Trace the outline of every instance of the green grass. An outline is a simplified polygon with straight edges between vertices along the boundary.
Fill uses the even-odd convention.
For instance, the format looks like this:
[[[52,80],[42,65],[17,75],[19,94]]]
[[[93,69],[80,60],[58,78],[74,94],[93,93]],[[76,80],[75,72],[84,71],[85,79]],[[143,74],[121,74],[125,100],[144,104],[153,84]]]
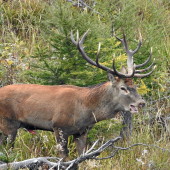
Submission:
[[[169,0],[144,0],[130,1],[122,0],[118,1],[114,0],[98,0],[94,9],[104,15],[105,17],[93,13],[89,10],[85,10],[72,6],[72,4],[65,1],[58,1],[57,7],[53,0],[50,6],[48,1],[38,0],[15,0],[5,3],[1,0],[0,3],[0,62],[0,78],[4,85],[10,84],[14,79],[16,83],[28,83],[29,78],[33,79],[35,84],[42,81],[39,77],[26,74],[24,73],[28,71],[37,71],[35,68],[29,67],[32,63],[37,64],[39,71],[43,74],[45,69],[41,67],[43,57],[49,54],[48,51],[54,50],[50,45],[50,38],[58,36],[63,44],[69,44],[68,39],[71,27],[78,29],[82,32],[87,28],[90,27],[92,31],[91,35],[99,33],[102,36],[94,40],[96,44],[92,43],[89,45],[96,47],[99,39],[105,37],[110,39],[111,23],[114,20],[114,27],[117,35],[122,36],[122,28],[124,29],[130,42],[130,48],[135,49],[139,36],[139,29],[143,37],[143,45],[139,54],[135,59],[136,63],[146,60],[144,56],[148,56],[151,47],[153,47],[153,55],[156,59],[157,68],[152,76],[143,80],[147,86],[148,92],[145,96],[148,104],[144,110],[138,115],[134,115],[133,126],[133,136],[130,142],[117,143],[116,146],[126,147],[135,143],[153,144],[165,149],[169,149],[170,141],[169,134],[164,128],[163,124],[156,122],[153,126],[149,126],[149,121],[152,116],[165,116],[169,114],[170,103],[168,99],[155,102],[151,104],[148,102],[170,95],[170,83],[169,79],[170,61],[170,42],[169,38],[170,22],[170,14],[169,16],[170,5]],[[137,146],[125,151],[119,151],[113,158],[105,160],[88,160],[80,164],[80,169],[90,169],[94,170],[101,169],[124,170],[155,169],[165,170],[170,168],[170,153],[164,152],[158,148],[142,146]],[[48,156],[57,157],[57,151],[55,138],[52,132],[38,131],[36,135],[31,134],[20,128],[17,136],[14,150],[12,151],[7,147],[1,151],[7,155],[9,161],[19,161],[31,158],[43,156]],[[89,134],[87,141],[87,148],[90,148],[98,138],[100,141],[97,146],[101,146],[105,142],[110,139],[117,137],[122,126],[120,119],[115,119],[97,123]],[[73,137],[71,136],[68,143],[69,155],[69,159],[75,159],[77,155],[73,141]],[[11,56],[18,57],[18,63],[15,64],[5,63],[3,59],[7,59]],[[111,148],[102,153],[99,157],[104,157],[112,154]],[[58,61],[49,57],[46,61],[52,63]],[[66,21],[65,17],[69,18],[69,25],[65,25]],[[140,80],[136,80],[136,86],[142,84]],[[82,22],[85,17],[89,18],[87,22]],[[78,59],[78,52],[72,51]],[[67,35],[66,39],[61,39],[65,33]],[[65,46],[61,46],[62,52],[65,50]],[[93,2],[89,0],[89,4],[92,6]],[[90,18],[94,16],[94,23]],[[95,76],[97,71],[93,70]],[[143,155],[145,149],[147,153]],[[59,18],[61,15],[64,19]],[[98,81],[103,78],[99,77]],[[116,50],[119,50],[116,45]],[[37,55],[37,48],[39,52]]]
[[[164,170],[170,168],[169,161],[170,163],[170,157],[169,159],[170,152],[164,151],[160,149],[153,146],[146,146],[138,145],[124,151],[119,151],[113,158],[104,160],[87,160],[79,165],[80,170],[85,168],[94,170],[103,169],[127,170],[132,169],[136,170],[141,169],[145,170],[150,169],[159,169]],[[45,156],[53,157],[57,157],[57,153],[56,142],[54,136],[52,132],[40,131],[36,131],[37,133],[35,136],[23,129],[20,129],[17,136],[15,146],[11,156],[12,158],[15,154],[17,155],[14,161],[19,161],[31,158],[40,157],[47,157]],[[134,127],[133,132],[133,136],[130,141],[118,142],[114,146],[127,147],[136,143],[141,143],[149,145],[155,145],[161,148],[169,149],[170,145],[169,140],[169,135],[157,121],[153,126],[149,126],[148,122],[149,118],[149,114],[140,113],[134,117],[133,124]],[[97,148],[110,139],[117,137],[121,128],[121,119],[115,119],[113,120],[104,121],[97,123],[88,136],[87,144],[87,148],[90,148],[95,141],[99,138],[99,142],[96,147]],[[69,154],[69,159],[71,160],[78,157],[75,147],[72,136],[70,136],[68,144]],[[112,147],[102,152],[99,158],[105,157],[111,155],[114,151]],[[11,153],[10,149],[8,153]],[[93,134],[94,138],[91,137]]]

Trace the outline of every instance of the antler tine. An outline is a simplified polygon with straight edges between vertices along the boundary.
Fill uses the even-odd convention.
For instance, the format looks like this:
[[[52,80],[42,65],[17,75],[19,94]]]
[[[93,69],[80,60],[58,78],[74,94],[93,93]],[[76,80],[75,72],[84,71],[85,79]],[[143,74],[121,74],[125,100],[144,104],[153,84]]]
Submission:
[[[133,51],[132,51],[128,49],[128,45],[126,40],[126,36],[123,30],[123,42],[124,48],[126,52],[127,56],[127,62],[128,70],[128,74],[131,74],[133,70]]]
[[[74,38],[72,30],[71,31],[71,39],[73,43],[73,44],[77,46],[77,43]]]
[[[122,39],[121,39],[115,35],[112,36],[116,37],[116,39],[122,42],[124,40]]]
[[[79,43],[80,46],[83,46],[84,41],[90,29],[88,29],[84,34],[82,38]]]
[[[99,57],[100,50],[101,44],[99,41],[98,52],[97,50],[96,63],[99,68],[100,66],[100,65],[98,61]]]
[[[71,33],[71,38],[72,42],[76,45],[83,58],[89,63],[106,71],[109,71],[113,73],[114,74],[112,69],[109,68],[105,66],[101,65],[100,64],[95,62],[89,58],[85,52],[83,47],[83,43],[89,31],[89,28],[84,34],[81,40],[79,42],[78,39],[79,39],[78,32],[77,33],[77,42],[75,41],[73,35],[72,30]],[[100,49],[100,45],[99,47],[97,57],[99,56]]]
[[[78,47],[79,41],[79,31],[77,29],[77,43],[76,41],[77,45]]]
[[[135,73],[139,73],[144,72],[150,70],[155,62],[155,57],[151,65],[148,67],[144,69],[139,70],[135,70]]]
[[[117,38],[117,40],[121,41],[122,44],[125,50],[126,50],[127,47],[125,47],[125,44],[126,38],[124,42],[125,35],[123,30],[123,39],[120,38],[115,35],[113,36]],[[126,44],[127,44],[127,43],[126,42]]]
[[[131,77],[131,75],[129,76],[130,75],[125,75],[121,73],[120,73],[116,70],[115,66],[114,62],[115,64],[115,55],[113,58],[113,67],[114,71],[112,70],[107,70],[113,74],[117,75],[117,76],[122,78],[126,78],[129,77],[127,78]],[[102,68],[102,64],[101,66],[98,61],[99,57],[100,49],[101,45],[100,41],[99,44],[96,58],[96,63],[99,68]],[[133,72],[133,74],[132,77],[134,74]]]
[[[125,50],[128,54],[129,51],[126,39],[126,36],[124,30],[123,31],[123,41],[121,42],[125,43],[123,45],[125,49]]]
[[[155,65],[152,71],[148,73],[144,74],[134,74],[134,77],[141,78],[149,76],[151,74],[152,74],[156,67],[156,65]]]
[[[139,68],[145,66],[150,60],[152,56],[152,48],[151,46],[151,51],[149,56],[147,60],[143,63],[135,66],[137,67],[135,68]]]
[[[76,45],[79,51],[85,60],[91,64],[95,66],[97,66],[95,62],[88,57],[84,51],[83,47],[83,43],[89,31],[89,28],[84,34],[81,40],[79,41],[78,42],[79,37],[79,33],[77,29],[77,41],[75,41],[73,35],[72,30],[71,33],[71,39],[74,45],[75,44]]]
[[[116,70],[115,66],[114,62],[115,64],[115,55],[113,58],[113,67],[114,71],[111,70],[107,70],[109,71],[113,74],[117,75],[118,77],[125,78],[129,78],[134,75],[135,72],[134,71],[132,75],[128,75],[124,74],[121,73]],[[96,63],[99,68],[102,68],[102,64],[101,66],[98,61],[99,57],[100,49],[101,45],[100,41],[99,44],[96,58]]]
[[[139,34],[140,38],[139,43],[137,47],[133,52],[133,55],[139,50],[142,44],[142,37],[140,31]]]

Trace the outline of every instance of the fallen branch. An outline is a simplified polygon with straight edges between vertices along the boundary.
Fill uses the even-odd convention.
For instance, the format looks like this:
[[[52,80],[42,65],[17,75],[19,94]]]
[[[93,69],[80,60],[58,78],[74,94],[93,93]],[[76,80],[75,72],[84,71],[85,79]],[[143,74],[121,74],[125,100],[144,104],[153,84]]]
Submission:
[[[98,14],[102,17],[103,17],[105,16],[100,13],[96,11],[88,5],[81,0],[80,0],[77,2],[75,2],[71,0],[67,0],[67,2],[71,2],[73,5],[74,6],[82,7],[83,8],[87,7],[88,8],[94,12]]]
[[[59,159],[58,158],[50,157],[38,157],[40,158],[36,158],[28,159],[23,161],[10,163],[5,163],[0,165],[0,169],[3,170],[7,170],[5,169],[11,168],[16,170],[18,169],[31,168],[29,169],[41,166],[43,166],[44,163],[49,167],[55,166],[59,163],[52,162],[47,159],[58,159],[59,162]]]
[[[57,169],[69,170],[73,170],[77,169],[78,165],[79,164],[84,161],[90,159],[100,160],[107,159],[114,157],[116,153],[120,150],[127,150],[135,146],[141,145],[146,146],[152,146],[162,150],[162,151],[166,151],[170,152],[170,150],[168,149],[164,149],[155,145],[149,145],[141,143],[137,143],[125,148],[119,147],[114,146],[114,143],[121,139],[121,137],[118,137],[114,139],[111,139],[105,143],[97,149],[95,149],[95,147],[99,140],[96,141],[89,150],[82,155],[78,158],[67,162],[62,162],[62,159],[51,157],[44,157],[34,158],[18,162],[8,163],[1,164],[0,167],[1,170],[6,170],[9,168],[16,169],[14,170],[26,168],[34,169],[38,169],[38,167],[46,165],[50,170]],[[97,158],[106,148],[111,147],[113,148],[113,151],[111,155],[106,157],[101,158]],[[51,160],[58,161],[56,162],[52,162]]]

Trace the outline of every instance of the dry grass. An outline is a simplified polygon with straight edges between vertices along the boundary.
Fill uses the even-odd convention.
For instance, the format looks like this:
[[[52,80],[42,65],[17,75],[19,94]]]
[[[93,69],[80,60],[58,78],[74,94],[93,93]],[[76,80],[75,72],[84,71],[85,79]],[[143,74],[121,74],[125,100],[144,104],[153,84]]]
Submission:
[[[1,35],[0,43],[1,67],[0,65],[1,72],[0,76],[4,78],[5,74],[11,77],[10,73],[6,74],[6,65],[1,68],[4,59],[8,58],[9,53],[19,57],[19,64],[14,67],[10,67],[14,72],[14,76],[22,75],[23,69],[17,66],[24,64],[28,67],[31,59],[30,56],[34,54],[34,49],[41,47],[46,48],[46,44],[43,36],[41,33],[40,23],[45,13],[47,17],[50,13],[50,7],[48,1],[32,0],[14,0],[11,2],[5,3],[1,0],[0,3],[1,25],[0,37]],[[147,35],[149,40],[151,41],[150,44],[155,45],[155,52],[158,56],[157,63],[164,67],[157,69],[155,78],[148,79],[150,92],[145,96],[149,101],[152,96],[155,100],[165,95],[169,96],[169,67],[170,69],[169,58],[169,28],[166,24],[170,23],[169,14],[169,1],[164,0],[160,2],[156,0],[152,1],[153,5],[151,9],[151,1],[145,0],[140,2],[141,14],[141,19],[139,23],[140,28],[143,35]],[[113,158],[99,161],[95,160],[88,160],[80,164],[80,170],[88,169],[95,170],[101,169],[122,170],[148,170],[155,169],[166,170],[170,169],[170,153],[154,147],[137,146],[125,151],[119,151]],[[161,117],[166,118],[170,110],[170,103],[168,99],[164,100],[154,102],[147,106],[143,113],[134,116],[133,125],[133,136],[129,142],[119,143],[116,144],[117,146],[126,147],[132,144],[141,143],[152,145],[153,144],[165,149],[169,149],[170,146],[169,125],[165,127],[165,122],[161,122]],[[52,132],[38,131],[36,135],[33,135],[22,129],[20,129],[18,133],[14,149],[12,152],[6,148],[7,157],[12,157],[11,161],[19,161],[35,157],[46,156],[57,157],[57,150],[55,138]],[[99,146],[108,140],[117,137],[121,128],[122,128],[120,120],[116,119],[101,122],[96,125],[89,134],[87,146],[89,148],[95,140],[100,139]],[[162,19],[159,18],[161,25],[157,27],[162,29],[164,31],[157,33],[151,30],[157,28],[154,24],[159,24],[157,20],[152,26],[150,21],[154,18],[155,19],[154,13],[161,12],[163,4],[168,4],[163,13],[161,13],[162,18],[166,18],[164,23],[162,23]],[[121,11],[117,11],[118,20],[123,18],[123,20],[117,21],[118,25],[125,22],[124,17],[128,17],[129,13],[122,13],[138,5],[132,2],[132,6],[127,5],[127,9]],[[77,154],[75,150],[75,145],[71,136],[68,143],[70,160],[76,158]],[[100,157],[111,155],[112,151],[112,147],[102,153]],[[152,125],[148,124],[152,117],[157,118]],[[131,33],[134,26],[131,19],[129,25]],[[21,78],[17,81],[25,83],[25,79]],[[102,22],[106,22],[105,19],[98,18]],[[161,7],[159,12],[157,6]],[[102,7],[101,11],[105,11]],[[144,43],[148,41],[145,39]],[[75,10],[75,8],[69,10]],[[109,16],[108,12],[106,16]],[[142,22],[143,19],[146,22]],[[163,58],[159,58],[160,55]]]

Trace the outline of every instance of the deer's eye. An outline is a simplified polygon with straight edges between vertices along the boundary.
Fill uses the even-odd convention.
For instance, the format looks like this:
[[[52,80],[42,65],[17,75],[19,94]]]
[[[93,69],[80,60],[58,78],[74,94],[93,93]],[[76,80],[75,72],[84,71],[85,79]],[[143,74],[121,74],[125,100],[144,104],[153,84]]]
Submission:
[[[126,93],[128,93],[128,90],[124,87],[122,86],[120,89]]]
[[[121,87],[121,90],[126,91],[127,91],[125,87]]]

